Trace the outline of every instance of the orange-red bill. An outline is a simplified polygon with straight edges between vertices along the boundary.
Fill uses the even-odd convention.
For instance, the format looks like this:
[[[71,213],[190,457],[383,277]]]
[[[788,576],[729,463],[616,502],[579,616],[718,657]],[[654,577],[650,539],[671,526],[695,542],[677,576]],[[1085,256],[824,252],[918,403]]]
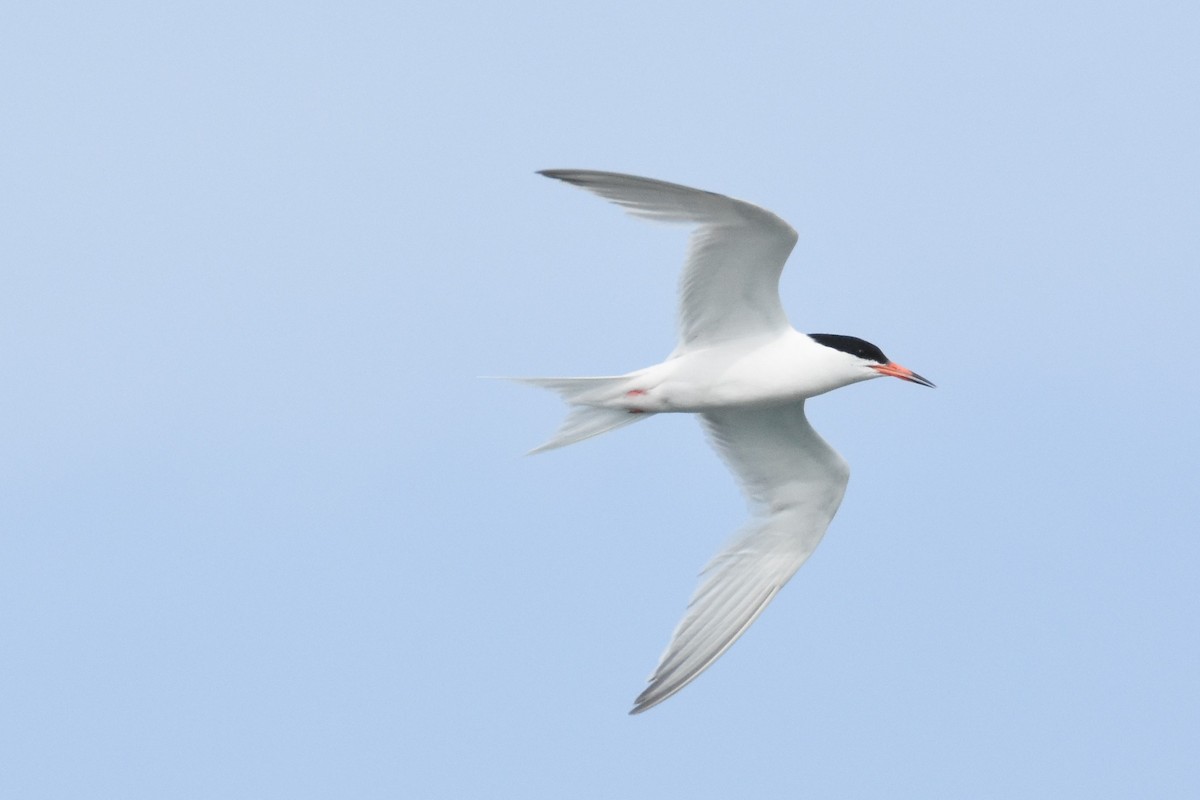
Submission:
[[[924,386],[933,388],[935,385],[930,381],[909,369],[893,362],[888,362],[887,364],[875,365],[871,367],[881,374],[887,376],[895,377]]]

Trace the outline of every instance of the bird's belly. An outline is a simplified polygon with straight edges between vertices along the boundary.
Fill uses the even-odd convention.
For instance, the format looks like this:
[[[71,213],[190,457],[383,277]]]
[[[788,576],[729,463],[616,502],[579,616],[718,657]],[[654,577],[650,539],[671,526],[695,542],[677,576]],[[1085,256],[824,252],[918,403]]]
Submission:
[[[697,382],[682,380],[665,381],[653,394],[657,396],[663,411],[689,412],[701,412],[723,408],[756,406],[781,404],[802,399],[805,395],[794,387],[777,382],[754,380],[740,380],[730,376],[709,382]]]
[[[645,370],[640,374],[635,389],[624,398],[630,408],[650,412],[703,412],[723,408],[775,405],[796,401],[835,388],[819,386],[790,366],[795,361],[787,342],[771,342],[756,349],[737,348],[713,349],[681,356]]]

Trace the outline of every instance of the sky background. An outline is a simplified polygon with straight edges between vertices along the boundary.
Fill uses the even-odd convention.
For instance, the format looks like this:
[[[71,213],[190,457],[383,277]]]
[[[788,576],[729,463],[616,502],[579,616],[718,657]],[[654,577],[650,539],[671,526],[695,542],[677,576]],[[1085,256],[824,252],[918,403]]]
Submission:
[[[1197,797],[1200,793],[1197,350],[1200,345],[1200,10],[1190,2],[1006,3],[266,3],[21,3],[6,9],[0,31],[0,675],[0,796],[18,798]],[[665,416],[558,452],[521,458],[555,429],[562,411],[552,395],[478,376],[611,374],[657,362],[673,348],[674,292],[687,232],[637,221],[591,196],[533,174],[551,166],[623,170],[731,194],[774,209],[802,234],[782,283],[784,303],[799,330],[859,335],[940,385],[937,390],[878,380],[811,401],[809,418],[853,466],[847,497],[820,549],[744,638],[691,687],[643,716],[625,715],[683,610],[699,569],[744,519],[745,503],[693,419]]]

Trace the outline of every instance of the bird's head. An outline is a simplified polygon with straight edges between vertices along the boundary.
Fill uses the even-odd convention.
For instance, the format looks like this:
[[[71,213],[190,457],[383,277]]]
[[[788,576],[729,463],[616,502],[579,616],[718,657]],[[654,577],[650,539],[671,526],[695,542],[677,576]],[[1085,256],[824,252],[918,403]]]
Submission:
[[[877,346],[857,337],[833,334],[819,334],[808,334],[811,339],[826,347],[843,354],[840,359],[842,365],[854,375],[854,380],[865,380],[882,376],[890,376],[929,387],[934,387],[933,383],[909,369],[891,361]]]

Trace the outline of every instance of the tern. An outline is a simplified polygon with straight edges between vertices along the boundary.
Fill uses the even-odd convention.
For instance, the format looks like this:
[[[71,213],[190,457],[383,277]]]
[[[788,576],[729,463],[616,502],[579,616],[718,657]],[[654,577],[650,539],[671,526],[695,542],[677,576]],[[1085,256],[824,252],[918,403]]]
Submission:
[[[641,218],[695,226],[680,284],[677,347],[664,362],[618,376],[561,378],[523,378],[518,380],[557,392],[569,405],[569,415],[554,436],[531,454],[565,446],[662,413],[697,413],[712,443],[738,478],[753,510],[751,520],[704,569],[699,583],[646,689],[636,699],[630,714],[641,713],[679,692],[724,653],[748,628],[817,547],[842,500],[850,472],[846,462],[810,425],[803,410],[806,399],[861,381],[888,376],[931,387],[935,384],[886,357],[879,347],[854,336],[800,333],[789,324],[777,291],[782,269],[799,236],[788,223],[764,208],[723,195],[653,179],[600,171],[557,169],[539,173],[591,191]]]

